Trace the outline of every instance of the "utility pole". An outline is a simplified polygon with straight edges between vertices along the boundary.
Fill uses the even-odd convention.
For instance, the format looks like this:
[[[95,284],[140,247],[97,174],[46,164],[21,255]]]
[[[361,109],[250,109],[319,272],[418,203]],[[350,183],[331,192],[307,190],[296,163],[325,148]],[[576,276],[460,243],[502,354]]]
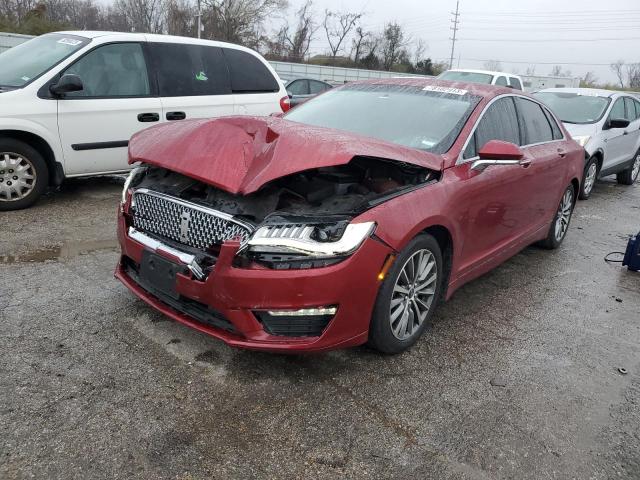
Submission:
[[[201,0],[197,0],[197,38],[200,39],[201,37],[202,26],[201,19],[202,14],[201,9]]]
[[[453,66],[453,62],[455,46],[456,39],[459,22],[459,0],[456,0],[456,11],[450,13],[454,16],[450,23],[454,24],[449,28],[453,31],[453,37],[449,39],[452,41],[451,49],[451,53],[449,66],[450,70]]]

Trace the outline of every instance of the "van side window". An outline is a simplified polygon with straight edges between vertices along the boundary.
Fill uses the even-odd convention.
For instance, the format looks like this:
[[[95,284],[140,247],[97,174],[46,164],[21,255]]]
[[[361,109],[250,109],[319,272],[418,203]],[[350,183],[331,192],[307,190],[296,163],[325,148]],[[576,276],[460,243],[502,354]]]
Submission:
[[[497,100],[490,105],[482,117],[477,127],[475,132],[463,154],[463,158],[466,159],[475,157],[480,149],[490,140],[500,140],[520,145],[520,135],[517,115],[514,103],[512,97],[505,97]]]
[[[495,84],[499,86],[507,86],[507,80],[504,76],[500,76],[496,81],[496,83]]]
[[[247,52],[238,49],[224,48],[223,50],[228,66],[231,78],[231,88],[234,93],[246,93],[277,92],[280,88],[279,84],[269,70],[261,60],[255,56]]]
[[[227,68],[220,48],[201,45],[197,45],[170,43],[151,43],[150,47],[158,79],[159,93],[161,97],[220,95],[231,93]]]
[[[509,77],[509,85],[513,88],[518,90],[522,90],[523,89],[521,83],[519,79],[515,77]]]
[[[101,46],[89,52],[65,70],[64,74],[74,74],[79,76],[83,83],[83,90],[66,94],[65,98],[79,97],[83,98],[108,97],[138,97],[150,95],[149,77],[145,60],[141,45],[137,43],[120,43]]]
[[[537,103],[521,97],[517,97],[516,102],[520,119],[523,126],[524,134],[524,140],[523,145],[528,145],[552,141],[555,138],[549,121],[541,106]]]

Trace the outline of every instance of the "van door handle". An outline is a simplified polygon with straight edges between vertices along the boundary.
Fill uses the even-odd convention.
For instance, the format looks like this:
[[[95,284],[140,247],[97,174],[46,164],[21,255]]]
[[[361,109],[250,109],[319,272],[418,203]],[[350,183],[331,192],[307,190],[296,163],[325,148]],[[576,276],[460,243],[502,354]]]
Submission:
[[[179,120],[184,120],[186,117],[186,113],[181,111],[177,111],[173,112],[167,112],[166,115],[166,119],[170,121]]]
[[[139,113],[137,117],[138,121],[143,123],[150,122],[155,122],[159,121],[160,117],[161,116],[157,113]]]

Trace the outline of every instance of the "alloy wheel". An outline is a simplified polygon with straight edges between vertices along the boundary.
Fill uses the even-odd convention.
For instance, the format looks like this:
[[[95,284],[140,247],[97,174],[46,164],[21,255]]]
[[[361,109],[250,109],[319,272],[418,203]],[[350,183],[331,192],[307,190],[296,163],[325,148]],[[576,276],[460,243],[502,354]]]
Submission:
[[[597,170],[597,166],[594,161],[589,167],[585,176],[584,185],[584,193],[588,196],[591,192],[594,186],[596,180]]]
[[[21,200],[29,195],[33,190],[36,184],[36,172],[32,163],[26,158],[20,154],[9,152],[0,152],[0,200],[5,202]]]
[[[559,243],[564,237],[568,228],[572,212],[573,202],[573,189],[569,187],[565,192],[560,203],[556,216],[555,231],[555,238]]]
[[[635,161],[633,166],[631,178],[632,178],[632,182],[636,181],[640,172],[640,152],[638,152],[637,157],[636,155]]]
[[[405,340],[411,337],[420,327],[427,316],[435,297],[438,275],[436,260],[432,252],[426,249],[420,249],[415,252],[405,263],[394,285],[390,306],[390,324],[393,335],[400,340]]]

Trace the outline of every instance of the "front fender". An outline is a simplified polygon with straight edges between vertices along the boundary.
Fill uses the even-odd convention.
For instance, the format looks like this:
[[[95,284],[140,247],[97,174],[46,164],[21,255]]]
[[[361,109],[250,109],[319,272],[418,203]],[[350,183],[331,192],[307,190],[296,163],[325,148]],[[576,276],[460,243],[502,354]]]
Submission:
[[[54,132],[41,123],[32,120],[17,118],[6,118],[0,117],[0,135],[7,133],[8,137],[13,132],[21,132],[37,136],[47,143],[53,153],[55,162],[60,163],[64,167],[64,157],[59,137],[57,131],[57,117],[53,122],[55,126]]]

